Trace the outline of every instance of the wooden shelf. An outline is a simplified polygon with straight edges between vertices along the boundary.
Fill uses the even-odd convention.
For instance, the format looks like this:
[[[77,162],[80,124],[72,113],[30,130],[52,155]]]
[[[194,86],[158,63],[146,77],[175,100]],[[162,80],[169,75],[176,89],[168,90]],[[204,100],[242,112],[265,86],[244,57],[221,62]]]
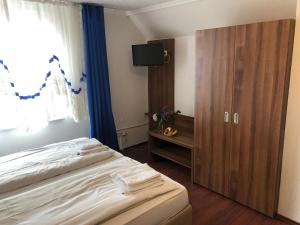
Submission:
[[[154,128],[149,131],[149,154],[150,160],[155,160],[155,156],[159,156],[174,162],[191,169],[191,173],[193,173],[192,168],[192,160],[194,144],[194,118],[188,116],[180,115],[176,115],[174,122],[171,126],[178,130],[178,134],[172,137],[165,136],[160,130]]]
[[[162,157],[168,159],[181,165],[186,167],[191,168],[191,155],[189,151],[182,151],[182,149],[174,148],[174,146],[171,147],[157,148],[155,148],[151,149],[151,153]]]
[[[193,133],[190,133],[183,130],[178,130],[178,134],[177,135],[173,137],[169,137],[164,135],[158,130],[151,130],[150,132],[149,130],[149,135],[156,138],[172,143],[189,149],[193,149],[194,145],[194,140]]]

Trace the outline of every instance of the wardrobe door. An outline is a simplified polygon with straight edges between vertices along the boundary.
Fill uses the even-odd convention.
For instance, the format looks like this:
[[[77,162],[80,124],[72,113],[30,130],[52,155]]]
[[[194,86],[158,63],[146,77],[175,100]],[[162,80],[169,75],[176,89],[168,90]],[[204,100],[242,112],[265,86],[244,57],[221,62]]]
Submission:
[[[279,21],[237,26],[236,34],[235,55],[234,93],[233,102],[233,111],[235,118],[232,129],[232,146],[230,156],[230,197],[263,213],[272,217],[277,207],[277,200],[280,175],[282,151],[289,77],[294,22],[290,20]]]
[[[233,69],[234,63],[234,49],[235,27],[198,31],[196,33],[196,77],[195,122],[195,132],[194,165],[194,182],[220,193],[223,194],[228,192],[229,164],[229,148],[231,120],[230,122],[232,95]]]

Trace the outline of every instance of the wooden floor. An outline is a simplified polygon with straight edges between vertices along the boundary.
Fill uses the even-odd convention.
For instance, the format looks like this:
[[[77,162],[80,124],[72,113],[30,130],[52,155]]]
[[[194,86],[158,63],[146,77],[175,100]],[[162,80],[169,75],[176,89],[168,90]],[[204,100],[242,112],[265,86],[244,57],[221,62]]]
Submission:
[[[181,184],[185,186],[188,191],[190,200],[193,210],[193,225],[287,225],[287,224],[267,217],[255,211],[241,205],[222,196],[212,192],[198,185],[191,183],[190,176],[190,170],[167,160],[162,159],[153,163],[149,163],[151,167],[152,167]],[[147,162],[147,144],[143,144],[128,149],[124,151],[124,154],[143,163]]]

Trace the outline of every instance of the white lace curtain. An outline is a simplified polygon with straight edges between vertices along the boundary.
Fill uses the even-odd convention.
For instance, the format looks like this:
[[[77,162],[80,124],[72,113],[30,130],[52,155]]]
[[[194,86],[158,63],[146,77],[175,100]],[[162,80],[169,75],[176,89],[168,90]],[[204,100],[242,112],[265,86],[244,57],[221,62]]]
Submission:
[[[83,118],[87,115],[85,80],[83,72],[83,51],[81,17],[79,6],[67,5],[58,5],[20,0],[0,0],[0,104],[1,108],[0,113],[0,129],[7,128],[20,127],[28,130],[43,126],[52,120],[70,117],[77,121]]]

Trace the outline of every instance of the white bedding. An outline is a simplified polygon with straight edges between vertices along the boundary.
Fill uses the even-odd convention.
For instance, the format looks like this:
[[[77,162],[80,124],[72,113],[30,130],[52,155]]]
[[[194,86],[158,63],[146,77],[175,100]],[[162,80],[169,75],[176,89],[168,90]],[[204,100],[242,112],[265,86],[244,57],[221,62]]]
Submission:
[[[120,214],[114,217],[102,224],[103,225],[125,225],[123,224],[130,225],[158,225],[163,224],[186,207],[189,203],[188,194],[186,189],[182,186],[175,183],[172,185],[177,186],[177,189],[171,192],[153,199],[138,206]]]
[[[94,224],[107,222],[117,215],[123,214],[150,201],[176,192],[182,186],[171,180],[165,177],[165,181],[163,185],[155,188],[144,190],[132,195],[123,195],[118,187],[112,181],[109,174],[128,167],[139,164],[137,162],[126,157],[115,157],[114,160],[107,160],[73,172],[49,179],[37,185],[37,184],[6,194],[0,195],[0,225],[20,224],[25,225],[41,224],[41,220],[45,224]]]
[[[160,224],[176,214],[184,208],[188,203],[188,198],[186,189],[181,185],[162,175],[163,185],[149,189],[142,190],[130,195],[123,195],[121,189],[113,183],[110,175],[118,171],[122,171],[126,168],[138,165],[139,163],[116,152],[111,149],[113,156],[96,163],[50,178],[40,181],[16,190],[0,194],[0,225],[7,225],[18,224],[20,225],[49,224],[77,225],[94,224],[117,225],[127,224],[128,225],[147,225]],[[31,157],[45,149],[36,149],[29,151],[15,154],[5,157],[0,157],[0,164],[15,160],[19,160],[24,157]],[[53,149],[57,144],[45,147]]]
[[[138,165],[127,168],[122,171],[120,170],[115,173],[111,173],[111,177],[114,183],[120,187],[123,193],[128,194],[133,193],[139,190],[149,187],[158,186],[162,184],[161,174],[146,164],[138,164]]]
[[[81,138],[70,141],[59,143],[32,150],[3,157],[0,158],[0,194],[20,188],[30,184],[78,169],[88,166],[106,159],[112,156],[114,152],[108,148],[100,147],[99,152],[82,156],[78,154],[81,148],[89,139],[87,138]]]

